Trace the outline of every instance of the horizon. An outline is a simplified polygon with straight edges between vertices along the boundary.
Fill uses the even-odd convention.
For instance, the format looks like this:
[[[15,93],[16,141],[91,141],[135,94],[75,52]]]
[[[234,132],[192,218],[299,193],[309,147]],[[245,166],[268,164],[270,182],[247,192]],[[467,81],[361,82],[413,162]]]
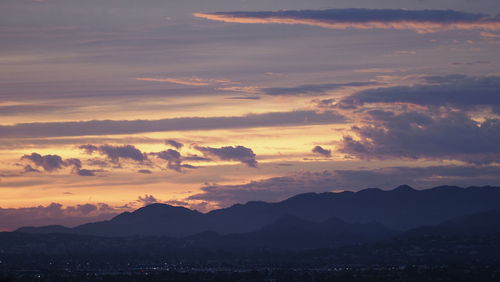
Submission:
[[[265,1],[193,0],[180,1],[52,0],[23,0],[0,2],[0,35],[4,43],[0,48],[0,230],[13,230],[27,224],[72,226],[109,219],[118,214],[155,203],[186,207],[203,213],[253,201],[279,202],[299,194],[347,191],[356,192],[371,186],[387,190],[405,184],[418,190],[441,186],[500,186],[500,16],[500,3],[496,0],[438,0],[434,1],[392,0],[314,0],[305,2],[290,0]]]
[[[183,208],[205,215],[209,214],[215,211],[229,209],[236,207],[248,205],[252,203],[278,204],[300,196],[310,194],[319,195],[328,194],[326,193],[334,194],[351,193],[355,194],[366,191],[372,191],[374,190],[382,192],[393,192],[404,188],[407,190],[414,192],[429,191],[441,188],[455,188],[464,190],[486,188],[496,188],[500,189],[500,187],[491,186],[487,185],[483,186],[473,186],[465,187],[444,185],[421,189],[416,189],[406,184],[402,184],[391,189],[384,189],[373,187],[361,189],[357,191],[351,191],[347,190],[343,191],[314,192],[300,193],[280,201],[270,202],[255,200],[242,203],[236,203],[226,207],[218,208],[206,211],[199,211],[188,206],[177,205],[164,202],[158,202],[146,204],[144,206],[114,214],[108,216],[110,217],[101,220],[95,221],[84,222],[81,224],[70,226],[55,224],[51,224],[29,225],[19,226],[14,229],[6,230],[0,230],[0,232],[13,232],[21,228],[44,227],[62,226],[65,227],[72,228],[89,223],[93,223],[111,220],[116,217],[123,214],[137,212],[135,211],[146,209],[150,206],[166,206],[176,208]]]

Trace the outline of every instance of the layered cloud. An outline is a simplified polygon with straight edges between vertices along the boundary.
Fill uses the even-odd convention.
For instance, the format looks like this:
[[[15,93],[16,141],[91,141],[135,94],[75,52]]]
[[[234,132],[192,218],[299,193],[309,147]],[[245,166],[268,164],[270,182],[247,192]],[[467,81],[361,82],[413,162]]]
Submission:
[[[12,230],[24,226],[42,226],[58,224],[68,226],[74,226],[85,223],[95,221],[107,220],[116,215],[120,212],[120,210],[103,203],[95,204],[82,204],[71,206],[64,206],[58,203],[53,203],[46,206],[40,206],[24,208],[0,208],[0,230],[5,231]]]
[[[221,160],[236,161],[240,162],[250,167],[257,167],[256,156],[252,149],[242,146],[227,146],[219,148],[196,146],[195,148],[204,154],[210,156],[215,156]]]
[[[347,83],[337,83],[315,84],[311,84],[301,85],[293,87],[280,87],[264,88],[260,88],[260,91],[264,94],[274,96],[279,96],[308,95],[312,96],[325,94],[330,91],[345,88],[363,87],[379,85],[381,83],[373,82],[351,82]]]
[[[449,75],[447,76],[427,76],[422,78],[422,83],[411,86],[400,86],[363,90],[352,95],[342,99],[338,104],[341,108],[351,108],[372,103],[408,103],[426,106],[445,106],[454,107],[460,109],[473,109],[479,107],[486,107],[490,108],[500,114],[500,76],[477,76],[455,75]]]
[[[421,33],[426,33],[447,30],[469,30],[500,31],[500,18],[487,16],[482,14],[477,14],[448,10],[414,10],[392,9],[330,9],[326,10],[289,10],[273,11],[251,12],[228,12],[206,13],[197,13],[193,14],[195,17],[224,22],[255,24],[255,23],[264,24],[278,23],[279,24],[298,24],[315,26],[332,29],[384,29],[411,30]]]
[[[339,147],[339,151],[363,159],[369,159],[373,158],[382,159],[407,158],[418,159],[416,158],[459,160],[474,163],[486,163],[499,162],[500,156],[500,119],[496,118],[487,119],[481,122],[472,119],[466,114],[462,112],[449,112],[433,114],[418,112],[395,113],[390,111],[373,110],[368,113],[367,125],[353,127],[352,131],[359,137],[345,136]]]
[[[259,181],[254,181],[241,185],[208,185],[201,188],[202,192],[188,197],[187,200],[199,200],[211,202],[220,207],[226,207],[236,203],[244,203],[257,200],[268,201],[279,201],[300,193],[315,192],[325,192],[347,190],[353,191],[375,187],[389,189],[396,187],[404,183],[411,185],[417,188],[428,188],[440,185],[455,185],[462,186],[483,185],[487,183],[494,185],[500,185],[500,167],[490,166],[483,167],[469,166],[430,166],[428,167],[392,167],[369,170],[341,170],[318,172],[307,172],[297,173],[287,176],[271,178]]]
[[[143,153],[133,145],[121,145],[115,146],[106,144],[104,145],[97,146],[90,144],[85,145],[81,145],[79,148],[83,150],[88,154],[92,155],[94,152],[98,152],[102,155],[106,156],[110,161],[114,163],[118,163],[122,159],[126,159],[131,160],[142,163],[147,160],[147,155]]]
[[[328,124],[332,124],[345,123],[347,118],[333,111],[318,113],[314,111],[292,111],[290,112],[278,112],[258,114],[250,114],[242,116],[214,117],[198,117],[176,118],[156,120],[102,120],[66,122],[24,123],[12,125],[0,125],[0,138],[25,138],[48,137],[77,136],[99,135],[130,134],[152,132],[178,131],[201,130],[226,129],[262,127],[271,127],[301,125]]]
[[[157,157],[166,161],[167,161],[167,168],[173,170],[180,172],[184,168],[196,168],[196,167],[189,164],[185,164],[183,163],[184,159],[181,155],[179,151],[171,149],[167,149],[167,150],[155,153],[150,153],[153,155]]]
[[[144,77],[142,78],[136,78],[136,80],[142,81],[159,82],[163,82],[183,85],[190,86],[201,86],[218,85],[222,85],[229,84],[232,82],[227,80],[210,79],[206,79],[194,77],[184,78],[156,78]]]
[[[37,153],[33,152],[32,154],[22,156],[21,160],[29,162],[36,167],[42,169],[46,172],[54,172],[60,170],[64,168],[70,167],[72,172],[78,175],[83,176],[94,176],[95,171],[81,168],[82,166],[80,159],[72,158],[64,159],[58,155],[41,155]],[[29,164],[24,167],[24,173],[36,172],[40,172],[39,170],[34,168]]]

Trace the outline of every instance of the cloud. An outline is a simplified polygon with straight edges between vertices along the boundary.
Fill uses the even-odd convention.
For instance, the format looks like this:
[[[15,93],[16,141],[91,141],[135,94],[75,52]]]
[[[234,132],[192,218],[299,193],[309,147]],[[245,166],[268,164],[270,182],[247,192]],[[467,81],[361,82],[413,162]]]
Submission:
[[[189,161],[200,162],[209,162],[213,160],[209,158],[203,157],[196,155],[190,155],[189,156],[185,156],[184,155],[183,160]]]
[[[140,195],[136,201],[142,204],[144,205],[142,206],[146,206],[151,204],[158,203],[158,200],[152,195],[145,194],[143,197],[141,196]]]
[[[320,95],[325,94],[330,91],[349,87],[361,87],[378,85],[381,83],[373,82],[352,82],[348,83],[342,83],[320,84],[312,84],[302,85],[294,87],[285,87],[263,88],[259,89],[265,94],[274,96],[291,95]]]
[[[312,152],[323,156],[326,157],[331,157],[331,150],[329,150],[325,149],[318,145],[319,146],[315,146],[312,150]]]
[[[339,151],[363,159],[391,159],[406,158],[415,159],[420,158],[444,160],[457,160],[474,163],[485,163],[498,162],[500,156],[500,119],[493,118],[479,122],[472,119],[463,112],[449,112],[434,114],[415,112],[396,113],[388,111],[374,110],[368,112],[367,125],[351,128],[358,138],[356,139],[351,136],[345,136],[339,146]]]
[[[152,174],[152,171],[151,170],[143,169],[141,170],[136,171],[139,173],[146,174]]]
[[[423,77],[423,84],[419,84],[411,86],[401,86],[363,90],[352,95],[344,98],[339,102],[339,106],[346,108],[350,108],[360,106],[371,103],[407,103],[428,106],[448,106],[463,109],[473,109],[479,107],[493,107],[493,109],[500,107],[500,76],[477,76],[455,75],[450,75],[446,76],[429,76]]]
[[[245,203],[249,201],[264,201],[273,202],[280,201],[300,193],[340,191],[344,190],[355,191],[375,187],[387,189],[391,189],[405,183],[417,188],[428,188],[443,185],[471,186],[476,185],[500,185],[500,167],[494,166],[430,166],[428,167],[391,167],[369,170],[341,170],[317,172],[302,172],[280,177],[275,177],[258,181],[254,181],[240,185],[220,185],[214,184],[201,187],[201,193],[190,196],[185,200],[200,200],[209,202],[219,207],[226,207],[238,203]]]
[[[165,144],[168,145],[175,147],[173,148],[179,149],[183,147],[183,144],[175,140],[171,139],[167,140],[166,139]]]
[[[194,148],[206,155],[215,156],[221,160],[238,161],[250,167],[257,167],[256,156],[252,150],[252,149],[242,146],[229,146],[218,148],[197,146]]]
[[[33,153],[30,155],[25,155],[20,158],[23,160],[28,160],[32,162],[35,166],[42,167],[45,171],[49,172],[56,171],[63,168],[63,167],[68,166],[67,165],[60,156],[56,155],[47,155],[43,156],[37,153]]]
[[[225,99],[234,100],[259,100],[262,98],[259,96],[234,96],[232,97],[228,97]]]
[[[26,173],[32,173],[30,172],[40,173],[40,171],[39,170],[34,168],[30,165],[25,165],[23,169],[23,172]]]
[[[95,170],[83,169],[79,169],[77,172],[78,175],[83,176],[93,176],[97,175],[94,173],[99,172],[103,172],[103,170]]]
[[[195,17],[224,22],[243,23],[252,24],[250,23],[269,24],[273,23],[284,24],[299,24],[315,26],[331,29],[383,29],[412,30],[419,33],[423,33],[436,32],[446,30],[469,30],[500,31],[500,18],[496,17],[490,17],[486,15],[469,13],[450,10],[414,10],[392,9],[329,9],[327,10],[293,10],[250,12],[228,12],[206,13],[196,13],[192,15]]]
[[[159,158],[167,161],[167,168],[180,172],[182,171],[182,168],[188,168],[192,169],[197,167],[187,164],[183,164],[183,159],[181,155],[178,151],[172,149],[168,149],[168,150],[151,154]]]
[[[202,187],[202,193],[191,195],[186,200],[200,200],[217,203],[221,207],[228,206],[237,203],[244,203],[250,201],[260,200],[265,201],[278,201],[299,193],[315,191],[321,191],[326,192],[334,189],[330,184],[330,175],[329,173],[319,173],[305,172],[288,176],[276,177],[259,181],[253,181],[249,183],[241,185],[219,185],[215,184]]]
[[[54,172],[62,169],[67,167],[71,167],[73,173],[77,175],[84,176],[94,176],[94,171],[83,169],[81,169],[82,165],[80,160],[75,158],[71,158],[65,159],[57,155],[41,155],[34,152],[30,155],[23,155],[20,160],[26,160],[30,162],[37,167],[41,167],[44,171],[49,172]],[[40,170],[33,168],[30,164],[23,167],[25,173],[36,172],[40,172]]]
[[[182,78],[151,78],[146,77],[142,78],[136,78],[136,80],[142,81],[159,82],[163,82],[183,85],[192,86],[201,86],[218,85],[222,84],[223,85],[230,84],[233,82],[226,80],[210,79],[206,79],[194,77]]]
[[[58,224],[68,226],[75,226],[85,223],[104,220],[108,220],[114,216],[121,212],[121,210],[103,203],[93,204],[88,203],[65,207],[61,204],[57,203],[52,203],[46,206],[41,206],[22,208],[0,208],[0,230],[5,231],[10,231],[23,226],[41,226]]]
[[[111,162],[115,163],[119,163],[120,159],[127,159],[142,163],[147,160],[147,155],[143,153],[133,145],[120,145],[116,146],[110,145],[105,144],[105,145],[96,146],[91,144],[81,145],[79,148],[83,150],[88,154],[93,154],[94,152],[98,152],[101,154],[106,156]]]
[[[0,125],[0,139],[9,138],[24,138],[49,137],[103,135],[126,134],[153,132],[203,130],[244,128],[289,126],[298,125],[333,124],[345,123],[347,118],[333,111],[318,113],[314,111],[292,111],[290,112],[278,112],[258,114],[250,114],[242,116],[222,117],[203,117],[177,118],[157,120],[146,120],[116,121],[112,120],[68,122],[24,123],[12,125]]]

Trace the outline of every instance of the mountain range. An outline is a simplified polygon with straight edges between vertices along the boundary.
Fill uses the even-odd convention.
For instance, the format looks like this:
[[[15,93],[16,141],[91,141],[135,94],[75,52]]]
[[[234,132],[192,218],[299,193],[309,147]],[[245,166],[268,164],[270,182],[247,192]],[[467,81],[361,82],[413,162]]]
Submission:
[[[304,230],[310,233],[329,234],[343,226],[348,234],[354,230],[377,230],[375,238],[382,234],[401,232],[420,227],[440,224],[449,220],[491,210],[500,209],[500,187],[487,186],[463,188],[452,186],[442,186],[424,190],[416,190],[406,185],[402,185],[392,190],[384,190],[372,188],[357,192],[321,193],[307,193],[298,195],[277,203],[254,201],[204,213],[185,208],[161,204],[152,204],[132,212],[125,212],[110,220],[85,224],[72,228],[61,226],[29,227],[19,228],[17,232],[42,234],[53,233],[67,233],[71,234],[116,237],[137,236],[154,236],[185,237],[207,232],[214,232],[219,235],[244,234],[255,236],[272,236],[268,234],[278,234],[283,226]],[[292,232],[293,236],[299,236],[301,232]]]

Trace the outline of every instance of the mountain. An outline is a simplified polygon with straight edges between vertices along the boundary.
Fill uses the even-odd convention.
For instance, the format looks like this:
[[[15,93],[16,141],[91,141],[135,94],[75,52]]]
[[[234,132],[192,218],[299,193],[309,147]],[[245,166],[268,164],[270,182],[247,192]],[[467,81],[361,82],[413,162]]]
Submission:
[[[393,190],[386,191],[375,188],[366,189],[358,192],[324,193],[308,193],[298,195],[277,203],[270,203],[255,201],[209,212],[204,214],[186,208],[160,204],[153,204],[134,211],[121,214],[111,220],[86,224],[69,229],[58,228],[56,232],[106,236],[164,236],[183,237],[207,231],[214,231],[222,235],[255,232],[285,216],[292,216],[308,222],[319,223],[335,218],[348,223],[370,223],[377,222],[391,229],[403,231],[426,225],[435,225],[456,217],[500,208],[500,187],[475,187],[463,188],[451,186],[444,186],[423,190],[416,190],[406,185],[402,185]],[[19,232],[30,232],[47,233],[54,232],[53,228],[20,228]]]
[[[464,216],[460,216],[444,222],[435,226],[430,226],[420,227],[409,231],[404,235],[408,237],[431,236],[439,236],[443,237],[450,236],[477,236],[500,235],[500,209],[496,209],[490,211],[482,212]]]
[[[35,234],[41,234],[62,233],[73,233],[73,229],[64,226],[58,225],[48,225],[50,226],[36,227],[23,227],[16,230],[17,232]]]
[[[265,226],[257,231],[243,234],[228,235],[223,237],[225,242],[236,241],[240,246],[243,245],[251,249],[274,249],[293,250],[323,248],[334,248],[347,245],[366,243],[391,238],[398,233],[391,230],[378,223],[348,223],[336,218],[331,218],[322,222],[315,222],[309,221],[290,215],[285,215],[274,222]]]
[[[152,204],[132,212],[126,212],[119,215],[108,221],[84,224],[73,228],[72,232],[79,234],[116,237],[117,236],[133,236],[137,235],[146,236],[158,236],[165,235],[179,237],[188,235],[200,232],[200,229],[203,225],[204,214],[182,207],[177,207],[164,204]]]

